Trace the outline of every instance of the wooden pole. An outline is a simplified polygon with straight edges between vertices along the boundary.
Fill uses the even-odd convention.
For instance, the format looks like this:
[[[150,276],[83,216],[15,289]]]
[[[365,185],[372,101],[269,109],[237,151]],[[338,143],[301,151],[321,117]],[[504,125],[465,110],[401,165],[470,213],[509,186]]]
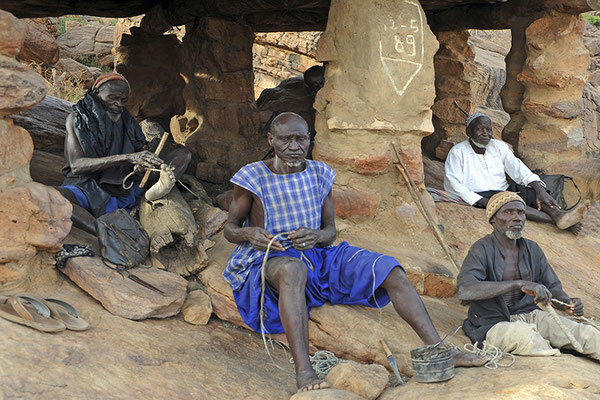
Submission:
[[[169,132],[164,132],[160,142],[158,146],[155,151],[155,154],[158,156],[162,150],[168,138],[169,134]],[[150,175],[151,171],[152,170],[148,169],[142,179],[139,186],[142,188],[144,187]]]

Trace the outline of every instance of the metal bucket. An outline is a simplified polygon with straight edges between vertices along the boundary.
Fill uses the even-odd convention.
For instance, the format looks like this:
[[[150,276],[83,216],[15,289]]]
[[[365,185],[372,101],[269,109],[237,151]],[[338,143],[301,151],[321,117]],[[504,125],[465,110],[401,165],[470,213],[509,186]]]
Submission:
[[[444,346],[427,345],[410,351],[411,356],[414,379],[419,382],[427,383],[447,381],[455,376],[454,367],[454,361],[450,349]]]

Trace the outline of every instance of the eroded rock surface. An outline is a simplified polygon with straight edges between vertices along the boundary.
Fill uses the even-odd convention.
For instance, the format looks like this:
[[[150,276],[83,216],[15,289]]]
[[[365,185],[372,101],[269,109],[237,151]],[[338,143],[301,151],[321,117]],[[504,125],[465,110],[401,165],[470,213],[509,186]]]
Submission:
[[[377,398],[384,390],[388,384],[389,374],[385,367],[377,364],[365,365],[350,361],[348,362],[343,362],[331,369],[327,376],[327,380],[333,388],[349,391],[354,393],[366,399],[373,400]]]
[[[149,318],[166,318],[179,313],[187,294],[186,290],[187,281],[178,275],[153,268],[139,268],[127,270],[120,273],[106,266],[98,257],[77,257],[70,259],[61,271],[66,275],[82,289],[101,303],[111,313],[127,319],[138,320]],[[162,291],[163,294],[142,285],[134,281],[136,277]],[[134,279],[129,278],[134,275]]]

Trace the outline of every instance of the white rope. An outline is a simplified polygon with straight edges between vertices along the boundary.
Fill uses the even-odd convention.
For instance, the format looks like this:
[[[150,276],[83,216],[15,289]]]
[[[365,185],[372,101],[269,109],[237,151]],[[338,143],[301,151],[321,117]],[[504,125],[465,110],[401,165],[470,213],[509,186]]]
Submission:
[[[467,343],[463,347],[466,352],[478,355],[484,357],[488,359],[484,365],[487,369],[496,369],[499,367],[510,367],[514,364],[515,360],[515,356],[510,353],[504,352],[496,346],[489,344],[484,340],[483,343],[483,348],[478,348],[478,342],[475,342],[475,344]],[[504,358],[510,358],[510,361],[506,364],[501,364],[500,361]]]

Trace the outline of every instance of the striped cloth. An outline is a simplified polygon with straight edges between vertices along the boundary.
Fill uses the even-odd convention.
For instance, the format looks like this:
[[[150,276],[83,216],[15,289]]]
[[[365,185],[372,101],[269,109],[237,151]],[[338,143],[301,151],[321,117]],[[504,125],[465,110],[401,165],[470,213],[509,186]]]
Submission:
[[[92,86],[92,90],[99,88],[100,86],[109,81],[115,80],[119,80],[124,81],[127,85],[129,89],[131,92],[131,88],[128,81],[127,80],[123,75],[118,73],[114,71],[113,71],[111,72],[110,72],[99,75]]]
[[[263,204],[265,229],[273,235],[294,230],[301,227],[316,229],[321,229],[321,212],[324,201],[331,190],[335,177],[335,173],[332,168],[321,162],[306,159],[306,167],[304,171],[293,174],[277,175],[268,169],[263,162],[257,162],[247,165],[239,170],[230,181],[234,184],[246,189],[257,196]],[[264,252],[255,250],[249,242],[243,242],[234,249],[223,275],[231,286],[233,291],[239,290],[248,276],[248,267],[258,259],[264,258]],[[281,242],[286,249],[292,247],[291,241],[284,237]],[[245,226],[249,223],[247,219]]]

